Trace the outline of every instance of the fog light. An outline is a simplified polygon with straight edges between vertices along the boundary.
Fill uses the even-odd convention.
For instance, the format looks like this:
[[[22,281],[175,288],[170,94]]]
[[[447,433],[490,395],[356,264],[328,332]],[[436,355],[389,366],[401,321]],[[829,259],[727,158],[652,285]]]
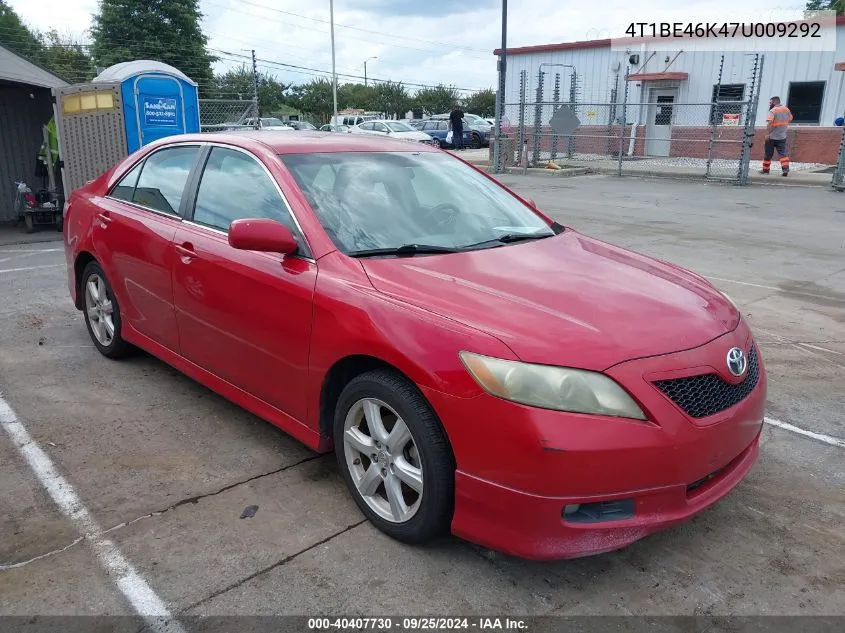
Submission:
[[[570,504],[565,506],[564,511],[564,516],[574,514],[578,512],[580,508],[580,504]]]

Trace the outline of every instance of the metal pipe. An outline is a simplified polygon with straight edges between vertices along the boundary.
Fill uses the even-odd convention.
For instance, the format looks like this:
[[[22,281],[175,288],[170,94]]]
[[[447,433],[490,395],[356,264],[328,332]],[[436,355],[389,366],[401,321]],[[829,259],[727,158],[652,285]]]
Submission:
[[[335,45],[333,0],[329,0],[330,8],[330,23],[331,41],[332,63],[332,81],[333,103],[333,114],[332,123],[337,124],[338,111],[337,92],[337,81],[336,66]]]
[[[493,155],[493,166],[495,174],[504,171],[502,163],[501,132],[501,122],[504,111],[506,83],[507,39],[507,0],[502,0],[502,16],[501,20],[502,36],[501,51],[498,63],[498,70],[499,80],[495,111],[495,135]]]

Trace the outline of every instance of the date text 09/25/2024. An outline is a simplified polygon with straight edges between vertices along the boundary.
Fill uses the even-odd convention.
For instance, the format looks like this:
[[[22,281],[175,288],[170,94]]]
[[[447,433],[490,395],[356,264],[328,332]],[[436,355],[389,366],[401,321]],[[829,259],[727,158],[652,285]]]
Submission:
[[[400,633],[416,631],[439,631],[462,630],[494,631],[499,630],[528,631],[528,627],[525,619],[504,617],[404,617],[400,618],[382,617],[319,617],[308,619],[308,630],[342,632],[351,631],[395,631]]]

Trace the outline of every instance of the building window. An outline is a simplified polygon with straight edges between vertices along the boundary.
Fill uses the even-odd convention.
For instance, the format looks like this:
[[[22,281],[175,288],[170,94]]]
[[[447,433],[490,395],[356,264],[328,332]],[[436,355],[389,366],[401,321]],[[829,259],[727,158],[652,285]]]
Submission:
[[[723,115],[727,114],[736,115],[741,115],[743,110],[743,106],[742,102],[744,97],[745,84],[724,84],[713,86],[712,97],[714,104],[711,108],[710,117],[710,125],[719,125],[723,124]],[[737,104],[723,102],[739,102]]]
[[[787,105],[792,113],[794,123],[815,124],[820,123],[822,103],[825,85],[825,81],[815,81],[811,82],[790,82]]]

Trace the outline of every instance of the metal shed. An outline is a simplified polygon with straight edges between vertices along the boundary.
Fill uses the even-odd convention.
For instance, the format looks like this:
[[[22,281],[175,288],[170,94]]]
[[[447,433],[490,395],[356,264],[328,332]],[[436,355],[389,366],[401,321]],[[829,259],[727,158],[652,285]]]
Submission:
[[[53,114],[51,89],[67,86],[67,82],[0,44],[0,222],[15,220],[14,206],[15,182],[21,180],[31,185],[37,185],[35,174],[37,155],[43,141],[42,126],[48,123]]]

